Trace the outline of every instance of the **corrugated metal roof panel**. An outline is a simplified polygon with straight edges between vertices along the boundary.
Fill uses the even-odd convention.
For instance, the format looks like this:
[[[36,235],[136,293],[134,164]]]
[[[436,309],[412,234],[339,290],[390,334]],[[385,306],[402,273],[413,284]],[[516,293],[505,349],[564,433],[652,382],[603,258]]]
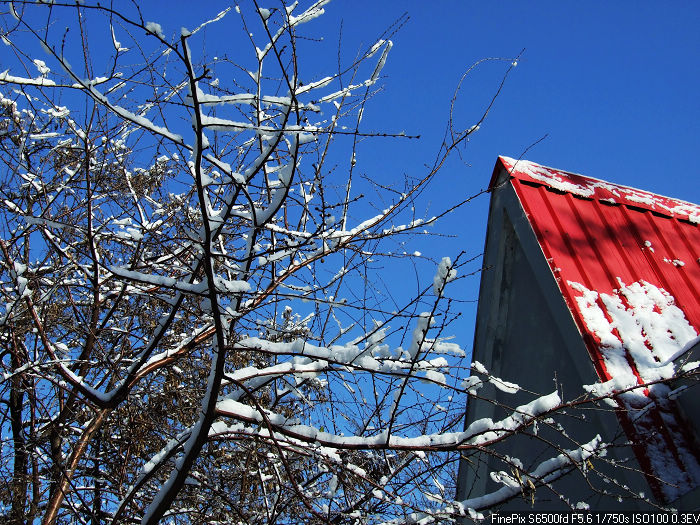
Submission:
[[[504,167],[520,180],[546,186],[552,189],[578,196],[612,204],[622,204],[651,211],[696,223],[700,223],[700,209],[698,205],[677,199],[662,196],[643,190],[611,183],[583,175],[567,172],[544,166],[525,160],[518,160],[501,156],[497,163]],[[492,186],[496,179],[492,179]]]
[[[700,206],[647,192],[545,167],[531,162],[500,157],[494,172],[493,187],[504,167],[530,222],[563,296],[583,337],[601,381],[607,381],[615,391],[668,378],[676,372],[671,360],[687,342],[696,338],[700,328]],[[617,398],[627,411],[633,411],[653,402],[654,410],[645,409],[646,416],[621,418],[629,437],[645,442],[636,449],[638,458],[649,475],[650,484],[657,494],[667,501],[673,500],[686,489],[700,484],[700,455],[681,426],[673,405],[664,401],[665,384],[657,384],[641,392],[631,392]],[[669,481],[669,475],[682,490],[654,482],[656,476]]]

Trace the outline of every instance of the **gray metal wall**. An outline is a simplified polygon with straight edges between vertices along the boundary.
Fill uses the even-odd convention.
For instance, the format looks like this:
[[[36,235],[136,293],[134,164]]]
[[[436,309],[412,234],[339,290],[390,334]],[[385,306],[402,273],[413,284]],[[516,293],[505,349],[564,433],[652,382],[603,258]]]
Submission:
[[[586,348],[512,187],[507,183],[493,191],[490,213],[475,336],[473,360],[479,361],[494,375],[518,384],[525,390],[547,395],[557,389],[565,400],[570,400],[584,393],[580,385],[594,383],[597,378]],[[537,436],[513,436],[494,448],[496,452],[523,460],[524,471],[557,454],[549,442],[570,450],[600,434],[605,441],[622,443],[626,441],[612,408],[606,405],[582,410],[572,410],[555,418],[567,430],[568,438],[548,425],[540,424]],[[632,490],[650,492],[642,475],[633,471],[638,468],[635,460],[627,461],[630,472],[593,459],[594,470],[588,480],[576,472],[554,483],[553,488],[541,487],[536,490],[534,510],[564,510],[568,507],[558,494],[569,496],[569,504],[586,501],[593,510],[616,510],[645,508],[649,506],[632,500],[619,500],[591,493],[589,481],[604,490],[608,484],[601,480],[606,474],[615,476]],[[460,468],[457,500],[464,500],[497,490],[501,486],[490,479],[489,472],[503,470],[512,474],[511,467],[494,456],[465,452]],[[523,391],[511,396],[488,385],[477,392],[479,397],[496,401],[496,404],[470,396],[467,408],[467,424],[481,418],[500,419],[509,413],[500,404],[515,407],[532,400],[534,396]],[[532,510],[530,493],[513,498],[504,508],[511,510]],[[610,457],[618,455],[611,450]],[[632,454],[628,448],[624,455]]]

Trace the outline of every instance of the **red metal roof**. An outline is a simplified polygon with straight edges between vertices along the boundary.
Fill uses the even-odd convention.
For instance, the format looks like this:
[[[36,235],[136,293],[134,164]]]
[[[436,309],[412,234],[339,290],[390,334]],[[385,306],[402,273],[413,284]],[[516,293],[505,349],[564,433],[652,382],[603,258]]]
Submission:
[[[507,182],[498,178],[504,168],[526,214],[585,343],[600,379],[617,391],[639,384],[662,380],[676,372],[672,360],[683,346],[700,333],[700,206],[672,198],[542,166],[528,161],[499,157],[491,184]],[[619,397],[621,405],[630,410],[648,404],[651,398],[661,409],[648,411],[649,417],[621,418],[629,437],[647,442],[637,449],[637,455],[658,497],[670,501],[680,494],[677,490],[652,482],[656,476],[684,485],[700,485],[700,458],[678,421],[677,415],[660,400],[666,385],[657,385],[640,393]]]

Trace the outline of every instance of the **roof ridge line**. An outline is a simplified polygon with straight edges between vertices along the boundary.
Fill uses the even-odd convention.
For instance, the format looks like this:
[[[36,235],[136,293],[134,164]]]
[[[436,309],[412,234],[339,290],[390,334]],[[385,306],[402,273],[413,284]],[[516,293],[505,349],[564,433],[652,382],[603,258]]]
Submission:
[[[510,176],[523,181],[545,186],[549,188],[580,197],[595,200],[608,204],[620,205],[647,210],[669,217],[700,224],[700,205],[680,199],[665,196],[648,191],[603,180],[542,165],[523,159],[514,159],[504,156],[499,156],[489,188],[493,189],[497,181],[502,168],[506,170]]]

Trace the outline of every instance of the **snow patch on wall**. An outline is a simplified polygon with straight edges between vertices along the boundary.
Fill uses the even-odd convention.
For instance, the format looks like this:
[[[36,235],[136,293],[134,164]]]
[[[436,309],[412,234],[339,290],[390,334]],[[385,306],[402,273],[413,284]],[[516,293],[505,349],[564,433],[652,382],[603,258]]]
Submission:
[[[700,483],[700,466],[680,430],[669,400],[670,387],[661,381],[673,378],[677,371],[674,360],[690,342],[696,339],[698,334],[667,291],[643,280],[627,285],[618,277],[619,288],[608,294],[590,290],[580,283],[567,281],[568,285],[576,294],[576,305],[587,328],[599,341],[598,347],[610,380],[585,387],[591,394],[602,396],[620,392],[615,398],[621,407],[626,409],[632,426],[644,449],[644,453],[650,464],[653,475],[664,481],[659,488],[670,502]],[[663,421],[663,427],[658,423],[658,415]],[[677,458],[673,452],[671,446],[676,448]],[[633,387],[653,383],[645,387]]]
[[[643,280],[627,285],[618,277],[620,288],[608,294],[591,291],[581,284],[568,281],[570,287],[581,294],[576,299],[579,310],[589,330],[600,339],[600,348],[609,374],[614,378],[629,377],[633,385],[637,379],[626,357],[628,353],[644,383],[671,378],[675,372],[673,363],[668,359],[687,343],[697,336],[695,329],[687,320],[682,310],[676,306],[674,298],[665,290]]]

